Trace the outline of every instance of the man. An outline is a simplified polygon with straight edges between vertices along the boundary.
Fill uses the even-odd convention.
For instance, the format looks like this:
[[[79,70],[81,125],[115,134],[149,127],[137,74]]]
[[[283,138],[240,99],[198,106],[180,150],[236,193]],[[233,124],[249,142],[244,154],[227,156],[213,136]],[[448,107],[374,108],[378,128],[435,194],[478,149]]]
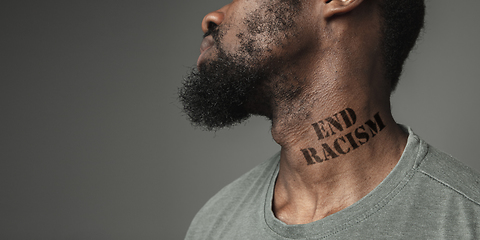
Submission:
[[[397,124],[392,117],[390,107],[390,95],[399,79],[404,61],[413,47],[423,25],[424,3],[420,0],[236,0],[224,7],[205,16],[201,25],[205,34],[196,68],[186,79],[179,95],[185,110],[193,124],[212,130],[236,124],[254,114],[266,116],[272,121],[271,133],[274,139],[281,147],[280,153],[258,166],[217,193],[199,212],[189,228],[186,239],[476,239],[480,231],[477,221],[480,215],[480,176],[449,156],[428,145],[409,129]]]

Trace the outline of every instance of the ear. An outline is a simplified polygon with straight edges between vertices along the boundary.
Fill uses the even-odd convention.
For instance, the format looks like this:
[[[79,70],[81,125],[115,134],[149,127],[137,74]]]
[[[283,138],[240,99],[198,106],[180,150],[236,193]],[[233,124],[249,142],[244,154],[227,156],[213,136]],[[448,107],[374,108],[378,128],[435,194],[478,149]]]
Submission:
[[[363,2],[363,0],[320,0],[324,2],[324,8],[323,13],[325,18],[330,18],[336,15],[339,15],[347,13],[353,10]]]

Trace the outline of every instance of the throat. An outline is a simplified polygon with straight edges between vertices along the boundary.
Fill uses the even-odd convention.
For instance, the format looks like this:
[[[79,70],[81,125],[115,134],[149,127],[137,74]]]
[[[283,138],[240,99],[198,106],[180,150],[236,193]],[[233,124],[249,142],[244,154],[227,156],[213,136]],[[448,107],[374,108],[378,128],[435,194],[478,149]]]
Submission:
[[[278,219],[288,224],[303,224],[316,221],[339,211],[353,204],[365,196],[382,182],[395,166],[400,158],[406,143],[407,136],[386,111],[367,111],[363,112],[350,108],[345,108],[330,114],[322,116],[313,121],[304,121],[312,119],[303,119],[304,124],[293,125],[289,124],[272,125],[272,134],[277,142],[282,146],[279,172],[275,186],[273,204],[273,210]]]
[[[351,155],[360,151],[356,150],[367,146],[371,147],[375,139],[384,132],[388,124],[398,128],[389,115],[378,112],[372,114],[367,118],[358,114],[351,108],[346,108],[319,120],[311,120],[308,124],[304,119],[300,120],[296,118],[292,121],[297,124],[289,124],[284,122],[273,122],[272,127],[272,135],[276,142],[282,146],[282,150],[289,153],[284,157],[289,158],[293,157],[291,153],[296,151],[296,155],[304,159],[305,165],[312,165],[317,164]],[[302,125],[298,123],[304,122]]]

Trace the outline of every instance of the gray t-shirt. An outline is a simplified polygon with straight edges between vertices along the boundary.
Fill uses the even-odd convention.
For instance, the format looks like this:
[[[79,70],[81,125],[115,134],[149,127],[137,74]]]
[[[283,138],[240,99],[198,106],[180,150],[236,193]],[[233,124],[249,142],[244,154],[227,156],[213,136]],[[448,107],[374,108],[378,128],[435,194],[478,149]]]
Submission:
[[[224,188],[206,203],[193,220],[185,239],[252,239],[256,240],[271,239],[434,239],[480,239],[480,175],[448,155],[437,150],[423,141],[409,129],[409,137],[406,147],[398,164],[379,186],[359,201],[341,211],[309,224],[293,225],[286,225],[275,217],[272,211],[273,190],[279,167],[279,154],[250,171]]]

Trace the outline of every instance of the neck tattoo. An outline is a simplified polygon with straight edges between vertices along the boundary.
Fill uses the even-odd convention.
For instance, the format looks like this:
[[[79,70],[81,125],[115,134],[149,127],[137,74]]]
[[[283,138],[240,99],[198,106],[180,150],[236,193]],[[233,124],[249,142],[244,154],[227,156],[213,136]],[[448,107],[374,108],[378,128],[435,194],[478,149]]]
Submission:
[[[318,141],[322,141],[320,148],[309,147],[299,150],[302,152],[308,166],[319,163],[345,155],[351,152],[365,144],[386,127],[382,120],[379,112],[375,113],[372,119],[367,120],[364,124],[360,125],[353,130],[350,128],[356,124],[356,116],[355,111],[350,108],[347,108],[323,120],[316,122],[311,125],[316,134]]]

